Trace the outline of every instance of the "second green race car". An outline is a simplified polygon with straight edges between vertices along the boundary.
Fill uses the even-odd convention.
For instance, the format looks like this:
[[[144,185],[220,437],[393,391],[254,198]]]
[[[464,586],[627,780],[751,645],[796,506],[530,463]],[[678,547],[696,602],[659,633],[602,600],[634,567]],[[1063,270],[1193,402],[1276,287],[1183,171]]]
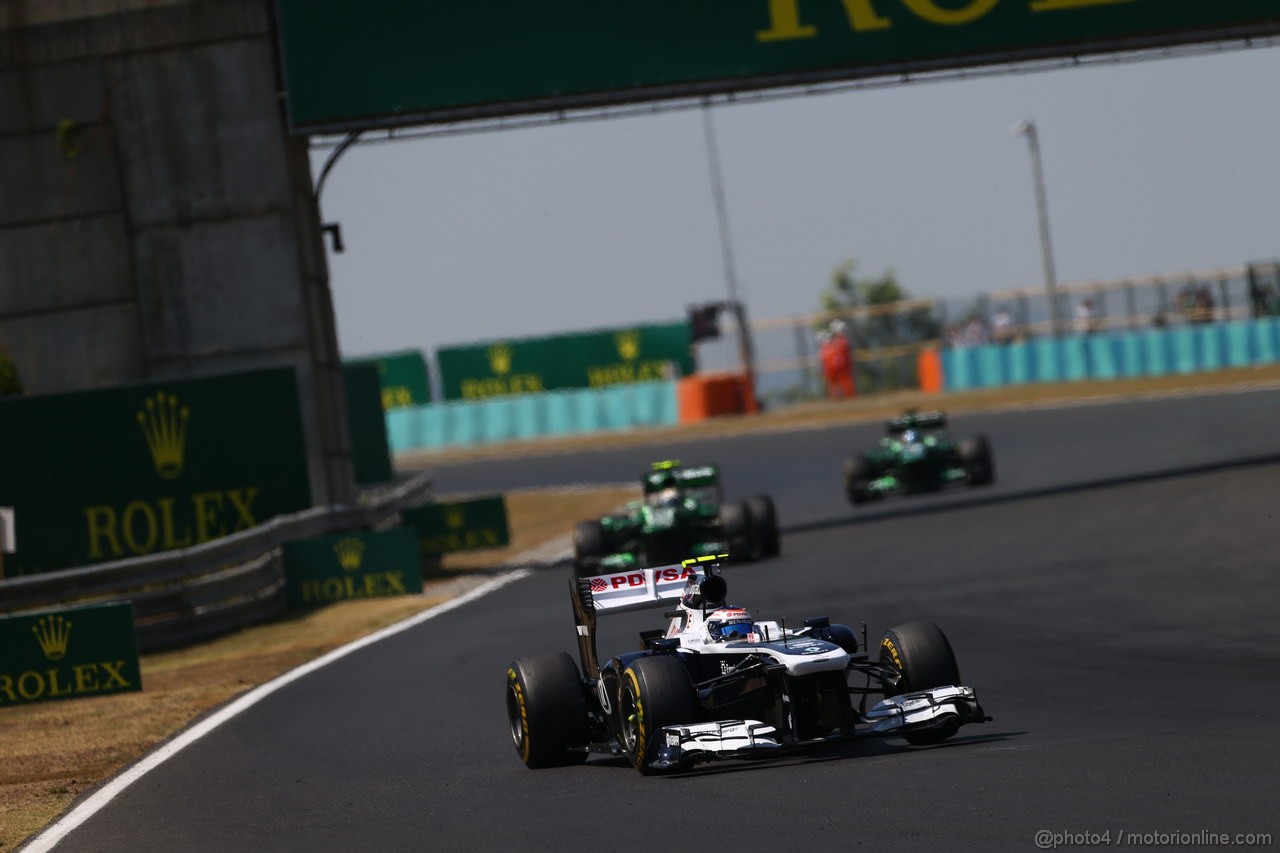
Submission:
[[[620,569],[655,566],[676,562],[688,555],[698,556],[728,553],[732,559],[747,561],[780,554],[780,537],[775,507],[770,496],[761,495],[737,502],[724,502],[717,465],[683,466],[677,461],[656,462],[642,477],[644,499],[627,504],[621,511],[599,519],[578,522],[574,535],[574,571],[580,578]]]
[[[845,491],[851,503],[859,504],[895,493],[914,493],[935,491],[952,484],[985,485],[995,481],[994,459],[987,436],[980,434],[961,441],[954,441],[946,431],[946,417],[942,412],[920,413],[911,412],[887,422],[887,434],[873,449],[846,460],[844,473]]]

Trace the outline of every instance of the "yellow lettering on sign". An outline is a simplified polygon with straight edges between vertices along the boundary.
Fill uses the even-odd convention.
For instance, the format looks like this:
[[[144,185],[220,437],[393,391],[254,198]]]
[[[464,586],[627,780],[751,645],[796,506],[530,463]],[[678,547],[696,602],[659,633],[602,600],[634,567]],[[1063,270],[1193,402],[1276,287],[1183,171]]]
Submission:
[[[760,42],[784,41],[812,37],[818,34],[817,27],[802,24],[800,20],[799,7],[800,0],[768,0],[770,27],[756,32],[756,39]],[[851,29],[856,32],[889,29],[892,21],[877,14],[870,0],[841,0]]]
[[[28,701],[65,698],[96,693],[113,689],[128,689],[132,686],[123,673],[127,661],[118,660],[75,665],[69,670],[52,668],[41,671],[27,671],[17,675],[0,674],[0,705],[6,700],[12,704]],[[100,678],[100,673],[105,673],[106,679]]]
[[[55,698],[70,695],[74,692],[71,688],[64,688],[60,690],[59,677],[59,673],[57,669],[48,669],[46,672],[49,678],[49,683],[51,687],[50,694],[50,698]]]
[[[258,487],[249,486],[220,492],[202,492],[183,497],[162,497],[153,501],[133,500],[120,509],[104,505],[84,507],[89,559],[97,560],[145,554],[187,547],[226,535],[228,531],[237,532],[258,525],[252,506],[261,491]],[[234,511],[234,525],[227,524],[231,519],[229,511]]]
[[[117,685],[121,689],[126,689],[131,686],[119,671],[125,664],[125,660],[118,660],[113,663],[104,661],[100,663],[101,668],[105,671],[108,677],[108,681],[102,685],[102,689],[108,689]]]
[[[135,554],[144,554],[154,552],[159,534],[158,520],[152,508],[145,501],[134,501],[126,506],[122,518],[123,533],[126,546]],[[143,523],[143,537],[138,539],[138,520],[140,516]]]
[[[102,559],[107,556],[122,557],[124,553],[120,546],[116,531],[117,519],[115,511],[109,506],[92,506],[84,509],[88,529],[89,555],[91,559]],[[105,539],[111,550],[105,554],[102,549],[102,542]]]
[[[384,409],[390,409],[409,406],[413,404],[412,395],[410,389],[406,386],[394,386],[381,389],[382,401]]]
[[[1001,0],[973,0],[967,7],[960,9],[945,9],[938,6],[936,0],[902,0],[908,9],[922,19],[934,23],[946,25],[960,25],[970,23],[989,14]]]
[[[96,664],[81,664],[73,667],[73,671],[75,678],[75,691],[78,693],[97,691],[98,687],[96,676]]]
[[[250,511],[250,505],[259,492],[258,487],[250,487],[244,490],[236,489],[231,490],[226,494],[237,513],[237,523],[232,532],[236,532],[254,527],[257,523]]]
[[[181,539],[175,537],[174,532],[175,528],[173,510],[174,498],[161,498],[157,502],[161,510],[161,517],[163,525],[163,542],[162,549],[171,550],[190,546],[192,544],[190,528],[186,526]]]
[[[18,680],[18,692],[24,699],[31,700],[37,699],[43,696],[45,688],[44,680],[40,673],[33,671],[21,673]],[[27,684],[34,684],[34,687],[28,687]]]
[[[1036,12],[1064,10],[1106,5],[1115,5],[1133,2],[1135,0],[1033,0],[1030,4],[1030,11]]]
[[[544,391],[541,378],[534,374],[518,374],[509,376],[478,379],[467,379],[462,381],[461,390],[463,399],[474,399],[487,397]]]
[[[202,542],[225,535],[219,519],[219,513],[223,500],[222,494],[215,492],[203,492],[192,495],[197,532],[197,541]]]

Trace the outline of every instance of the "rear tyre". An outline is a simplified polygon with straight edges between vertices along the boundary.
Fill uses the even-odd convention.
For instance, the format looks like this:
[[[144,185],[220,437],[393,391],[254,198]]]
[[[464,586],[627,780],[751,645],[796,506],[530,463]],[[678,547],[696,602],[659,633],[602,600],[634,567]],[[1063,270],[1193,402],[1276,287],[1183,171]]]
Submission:
[[[898,626],[886,632],[881,643],[879,659],[881,664],[895,669],[901,674],[897,685],[884,691],[887,697],[945,686],[952,686],[961,684],[957,662],[952,647],[940,628],[932,622],[918,621]],[[913,745],[925,745],[940,742],[952,736],[958,729],[958,720],[955,725],[926,731],[903,733],[904,738]]]
[[[606,536],[601,522],[597,520],[587,520],[576,524],[573,537],[575,574],[579,577],[588,577],[596,573],[600,559],[607,554]]]
[[[967,481],[970,486],[986,485],[994,482],[995,478],[994,460],[989,441],[985,435],[980,434],[959,443],[958,454],[967,474]]]
[[[746,502],[721,504],[720,519],[725,538],[729,544],[729,555],[731,560],[737,562],[753,561],[760,557],[758,532]]]
[[[780,553],[780,535],[775,506],[770,496],[762,495],[746,499],[746,503],[757,532],[761,557],[777,557]]]
[[[687,669],[677,657],[668,654],[641,658],[632,662],[623,673],[621,688],[619,692],[619,711],[622,727],[622,745],[633,766],[643,775],[652,775],[670,771],[677,768],[660,769],[651,767],[664,744],[660,731],[666,726],[697,723],[700,719],[696,694]]]
[[[585,763],[589,738],[585,690],[577,666],[569,655],[564,652],[519,659],[508,666],[506,682],[506,703],[510,732],[518,754],[529,768],[540,768]]]
[[[844,464],[844,478],[846,494],[850,502],[856,505],[867,502],[871,497],[869,486],[875,478],[872,466],[865,456],[860,455],[846,460]]]

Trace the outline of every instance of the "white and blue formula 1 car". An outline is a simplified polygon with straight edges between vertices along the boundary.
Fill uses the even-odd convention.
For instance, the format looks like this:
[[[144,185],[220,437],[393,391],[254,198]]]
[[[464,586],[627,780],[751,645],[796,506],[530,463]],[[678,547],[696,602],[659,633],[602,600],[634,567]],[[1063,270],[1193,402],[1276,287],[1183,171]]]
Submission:
[[[945,635],[931,622],[911,622],[885,632],[875,661],[852,629],[823,617],[806,619],[798,630],[772,621],[755,621],[745,609],[727,605],[727,583],[718,572],[722,556],[571,580],[581,669],[566,652],[523,658],[511,663],[506,674],[506,704],[511,734],[520,758],[531,768],[581,763],[592,753],[625,755],[643,775],[684,770],[703,761],[771,757],[792,750],[857,737],[901,736],[917,746],[949,739],[963,724],[988,722],[972,688],[961,685],[955,656]],[[643,650],[619,654],[600,667],[595,642],[597,616],[676,603],[667,629],[642,632]],[[868,708],[868,696],[885,697]]]

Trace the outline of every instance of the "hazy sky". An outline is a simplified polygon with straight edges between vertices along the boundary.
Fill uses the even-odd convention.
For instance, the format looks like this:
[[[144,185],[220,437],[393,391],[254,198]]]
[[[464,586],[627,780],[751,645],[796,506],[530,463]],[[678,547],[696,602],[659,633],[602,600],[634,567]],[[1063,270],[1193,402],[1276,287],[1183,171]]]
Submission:
[[[892,266],[912,295],[956,295],[1043,284],[1027,143],[1009,130],[1016,121],[1031,117],[1039,127],[1059,281],[1217,268],[1280,255],[1280,47],[972,80],[954,80],[714,108],[739,280],[754,319],[815,311],[833,268],[853,256],[868,275]],[[341,221],[347,252],[329,257],[341,348],[349,355],[682,317],[690,302],[724,298],[724,277],[699,110],[649,116],[361,146],[348,150],[330,177],[323,196],[324,218]],[[316,172],[328,151],[314,152]]]

